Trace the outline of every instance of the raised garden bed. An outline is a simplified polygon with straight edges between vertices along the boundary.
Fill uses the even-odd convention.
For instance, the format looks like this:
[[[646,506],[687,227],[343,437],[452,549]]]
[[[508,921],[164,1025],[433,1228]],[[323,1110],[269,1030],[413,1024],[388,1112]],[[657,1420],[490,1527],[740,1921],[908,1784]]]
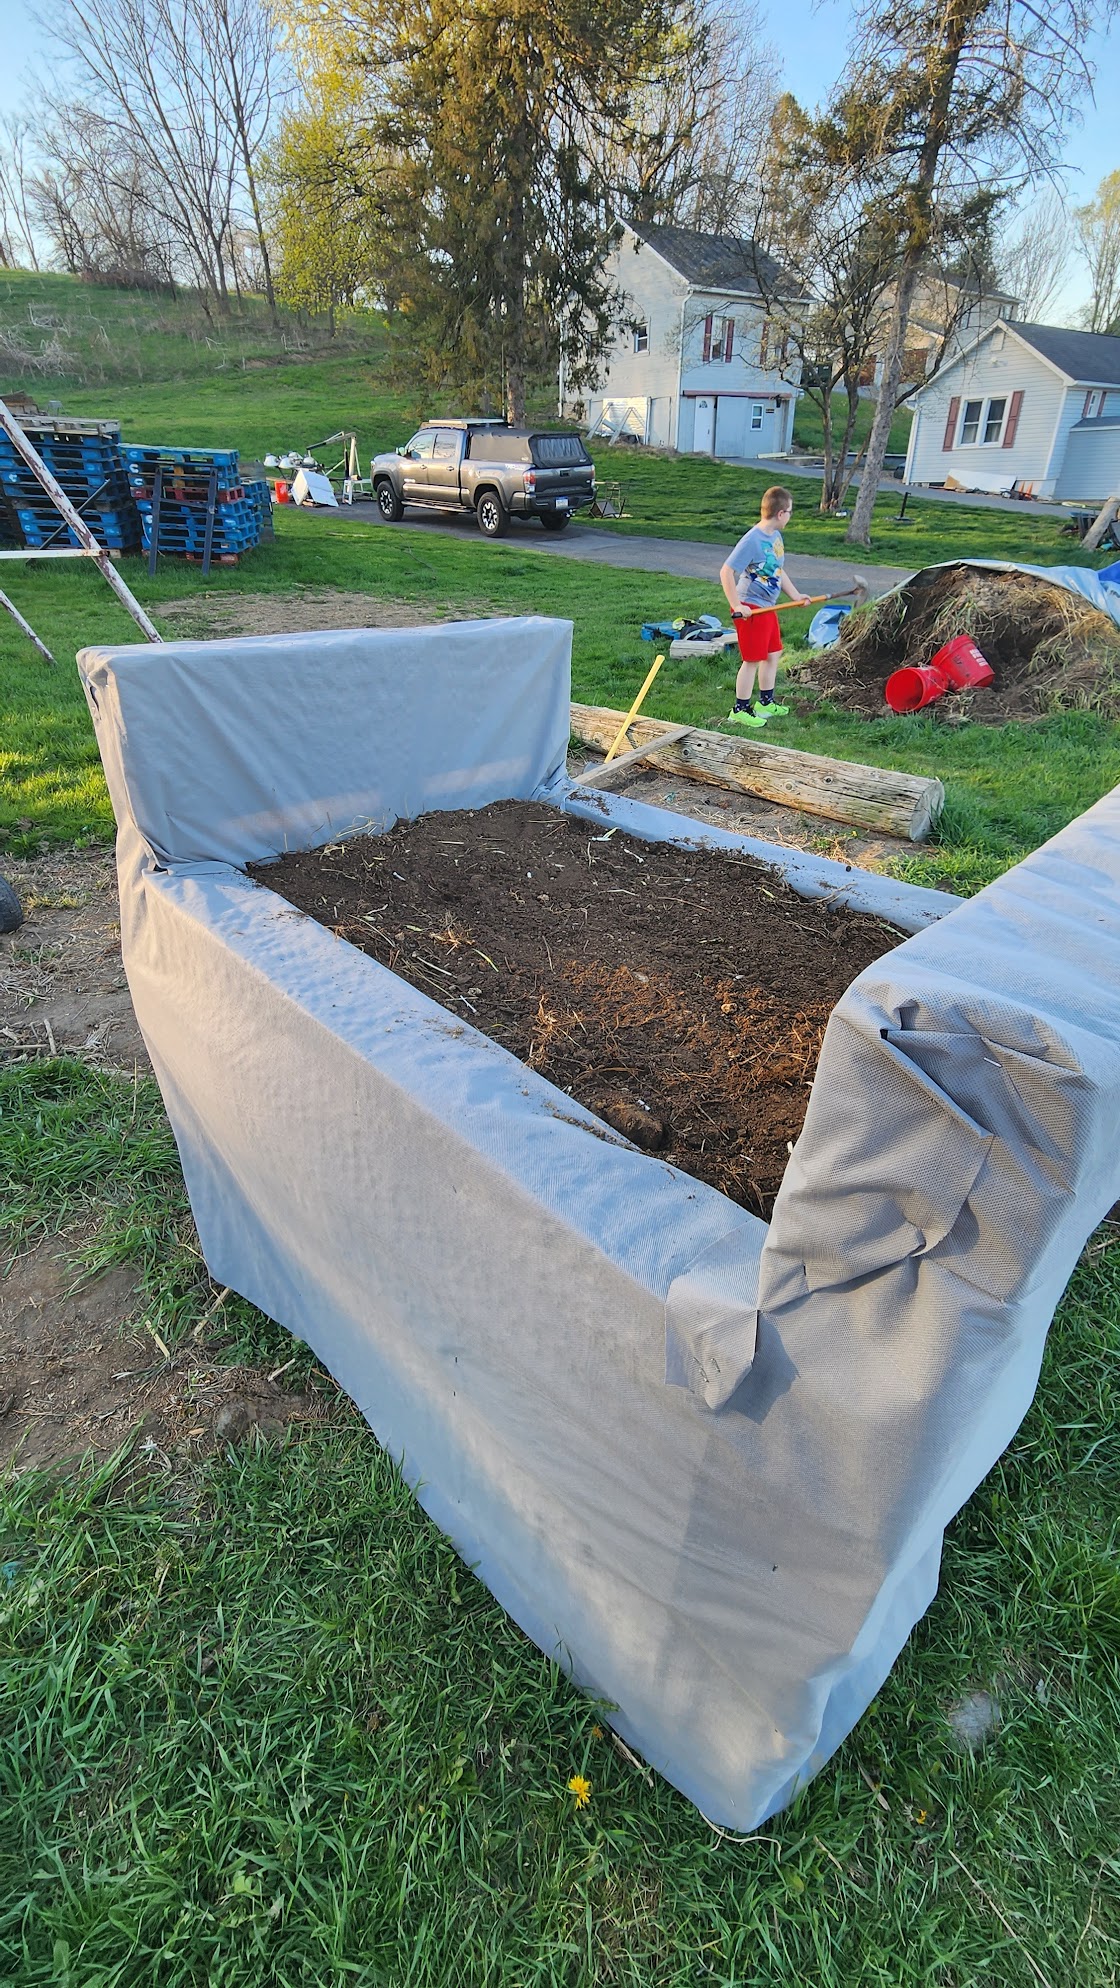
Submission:
[[[775,869],[736,853],[653,843],[531,803],[511,801],[399,823],[387,836],[365,836],[249,867],[259,881],[483,1031],[647,1151],[653,1151],[767,1217],[806,1109],[823,1033],[833,1005],[861,970],[906,935],[879,919],[798,896]]]

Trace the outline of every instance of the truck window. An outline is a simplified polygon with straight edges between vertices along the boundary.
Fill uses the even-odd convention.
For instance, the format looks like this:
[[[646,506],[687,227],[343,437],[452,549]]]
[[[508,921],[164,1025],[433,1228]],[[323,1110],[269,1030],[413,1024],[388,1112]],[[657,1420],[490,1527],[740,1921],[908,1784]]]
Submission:
[[[556,467],[578,465],[586,465],[590,460],[581,438],[574,434],[539,434],[532,438],[534,460],[539,467]]]
[[[406,453],[424,459],[430,459],[433,453],[436,437],[432,430],[418,432],[406,446]]]
[[[438,461],[457,461],[460,453],[460,438],[458,434],[450,431],[444,431],[436,434],[434,450],[434,459]]]

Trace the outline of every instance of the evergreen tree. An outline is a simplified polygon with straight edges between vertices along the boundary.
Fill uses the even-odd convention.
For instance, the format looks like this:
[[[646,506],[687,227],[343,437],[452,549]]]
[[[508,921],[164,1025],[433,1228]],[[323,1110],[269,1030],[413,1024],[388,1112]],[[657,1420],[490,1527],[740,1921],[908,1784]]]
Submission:
[[[655,68],[671,19],[671,0],[348,0],[327,0],[313,8],[321,67],[364,78],[365,89],[350,141],[369,170],[363,192],[371,271],[386,307],[396,348],[431,386],[452,384],[502,402],[510,419],[524,419],[526,381],[553,367],[562,349],[569,388],[588,384],[620,318],[621,302],[604,272],[613,229],[612,192],[595,160],[605,155],[607,134],[624,128],[634,88]]]

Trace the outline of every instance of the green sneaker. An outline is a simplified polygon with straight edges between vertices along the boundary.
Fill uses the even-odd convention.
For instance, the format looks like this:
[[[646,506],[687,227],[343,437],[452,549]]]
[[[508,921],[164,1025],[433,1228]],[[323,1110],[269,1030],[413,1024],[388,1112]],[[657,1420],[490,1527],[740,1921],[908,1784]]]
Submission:
[[[789,707],[773,701],[767,704],[756,700],[753,709],[764,724],[770,717],[783,717],[789,714]]]
[[[741,709],[736,708],[729,713],[725,723],[745,726],[755,729],[763,729],[766,721],[749,708]]]

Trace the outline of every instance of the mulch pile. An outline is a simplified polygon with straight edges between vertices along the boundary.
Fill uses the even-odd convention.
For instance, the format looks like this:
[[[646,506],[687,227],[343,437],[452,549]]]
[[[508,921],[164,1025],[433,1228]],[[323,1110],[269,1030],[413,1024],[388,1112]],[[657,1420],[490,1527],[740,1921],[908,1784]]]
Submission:
[[[902,589],[847,617],[839,641],[816,655],[800,678],[800,688],[861,716],[887,716],[884,687],[888,674],[904,665],[923,666],[956,634],[970,634],[996,674],[992,686],[948,694],[924,708],[929,717],[987,723],[1030,720],[1058,709],[1087,708],[1120,718],[1120,630],[1111,618],[1068,590],[1028,575],[953,565],[922,570]]]
[[[436,999],[453,1014],[483,1031],[639,1145],[715,1186],[752,1211],[767,1216],[801,1125],[828,1015],[856,974],[905,936],[881,921],[797,896],[775,870],[734,854],[651,844],[532,803],[503,802],[480,810],[430,814],[390,831],[250,867],[254,878]]]

